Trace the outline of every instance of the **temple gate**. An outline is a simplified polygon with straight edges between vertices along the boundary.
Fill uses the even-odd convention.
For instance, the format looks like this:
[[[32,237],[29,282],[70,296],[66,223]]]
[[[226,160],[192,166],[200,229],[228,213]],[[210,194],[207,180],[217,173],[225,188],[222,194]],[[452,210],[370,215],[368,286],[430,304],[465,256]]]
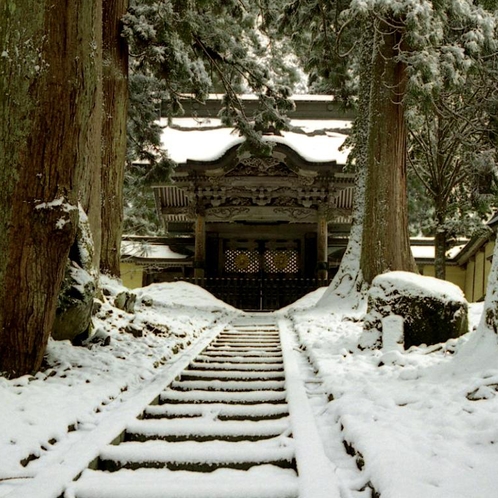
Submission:
[[[234,145],[219,158],[208,161],[187,160],[175,169],[171,183],[154,186],[157,207],[165,223],[170,239],[191,250],[190,265],[185,262],[180,279],[200,284],[221,299],[239,308],[247,310],[274,310],[289,304],[310,291],[328,283],[334,268],[330,266],[331,240],[349,232],[353,196],[354,176],[334,161],[322,162],[309,162],[289,145],[275,137],[275,144],[270,157],[255,157],[247,153],[239,154],[239,145]]]

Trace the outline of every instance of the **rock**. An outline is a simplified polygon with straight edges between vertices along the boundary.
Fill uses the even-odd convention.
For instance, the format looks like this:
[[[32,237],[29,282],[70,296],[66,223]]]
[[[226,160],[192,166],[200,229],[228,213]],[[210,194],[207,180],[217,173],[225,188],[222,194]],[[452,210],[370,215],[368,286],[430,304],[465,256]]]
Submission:
[[[136,294],[126,291],[122,291],[115,297],[114,302],[114,306],[128,313],[134,313],[135,309],[136,298]]]
[[[81,342],[83,346],[91,347],[92,345],[109,346],[111,342],[111,337],[106,331],[99,327],[91,337],[84,341]]]
[[[433,278],[406,272],[389,272],[375,277],[368,295],[368,308],[364,323],[364,331],[359,344],[361,348],[383,348],[383,324],[392,323],[385,318],[395,315],[402,317],[404,348],[422,344],[431,345],[446,341],[460,336],[468,331],[468,306],[461,289],[452,283]]]
[[[92,311],[93,316],[97,315],[102,309],[103,303],[102,301],[98,299],[94,299],[93,308],[93,313]]]
[[[150,307],[153,305],[153,298],[149,296],[143,296],[141,299],[141,303],[145,306]]]
[[[90,337],[92,330],[92,315],[94,300],[97,289],[97,273],[92,265],[93,251],[93,244],[88,219],[80,206],[80,215],[76,239],[70,250],[69,257],[61,290],[59,294],[55,320],[52,332],[52,337],[57,340],[81,341],[85,337]]]
[[[393,314],[387,316],[382,318],[382,349],[387,352],[394,351],[402,351],[404,344],[404,321],[403,317]]]
[[[143,337],[143,329],[131,323],[130,323],[126,326],[125,331],[126,332],[132,334],[133,336],[137,338],[139,337]]]

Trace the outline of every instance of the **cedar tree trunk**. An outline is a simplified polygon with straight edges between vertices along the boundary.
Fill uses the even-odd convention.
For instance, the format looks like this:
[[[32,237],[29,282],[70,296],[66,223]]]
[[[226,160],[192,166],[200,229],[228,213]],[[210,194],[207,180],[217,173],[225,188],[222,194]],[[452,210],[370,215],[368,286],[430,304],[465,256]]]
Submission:
[[[83,176],[82,169],[86,167],[85,154],[88,126],[93,111],[95,84],[95,65],[92,61],[95,43],[92,38],[95,7],[94,0],[42,0],[35,2],[24,0],[5,0],[0,8],[0,184],[2,189],[0,199],[0,371],[12,378],[39,370],[53,324],[59,291],[70,247],[75,239],[78,219],[78,179]]]
[[[371,81],[371,61],[373,42],[373,29],[371,24],[366,24],[362,34],[361,48],[358,113],[354,125],[355,143],[354,154],[356,173],[355,184],[352,226],[346,250],[337,273],[318,304],[337,305],[337,299],[354,298],[356,307],[360,305],[364,283],[360,263],[364,219],[365,199],[365,181],[367,157],[367,140],[369,128],[369,104]]]
[[[126,12],[129,0],[103,0],[103,85],[104,111],[102,129],[102,247],[100,268],[102,272],[120,276],[120,251],[123,217],[123,193],[124,171],[126,156],[126,129],[128,102],[128,54],[126,42],[120,34],[121,18]]]
[[[92,265],[98,273],[100,266],[101,231],[101,147],[103,103],[102,92],[102,0],[92,0],[95,8],[93,26],[94,51],[92,57],[95,73],[94,99],[92,116],[88,128],[85,156],[87,160],[87,167],[85,167],[79,180],[79,200],[83,209],[87,214],[93,241],[93,254]]]
[[[393,270],[417,271],[410,248],[407,218],[406,153],[406,133],[403,102],[406,86],[406,69],[404,64],[396,59],[398,53],[397,48],[401,37],[400,33],[381,21],[377,21],[372,60],[372,83],[370,97],[370,113],[367,164],[365,217],[363,230],[361,266],[366,283],[371,283],[376,275]]]

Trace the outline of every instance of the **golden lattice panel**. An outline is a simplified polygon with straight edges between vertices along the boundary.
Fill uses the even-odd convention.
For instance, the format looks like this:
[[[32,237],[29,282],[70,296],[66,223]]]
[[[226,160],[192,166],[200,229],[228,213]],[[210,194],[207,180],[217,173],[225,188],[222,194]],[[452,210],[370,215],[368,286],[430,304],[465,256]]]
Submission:
[[[289,249],[287,250],[267,250],[264,254],[264,268],[267,273],[297,273],[299,270],[299,266],[298,251]]]
[[[232,249],[228,249],[225,253],[225,271],[231,273],[257,273],[260,269],[260,264],[259,253],[256,251]]]

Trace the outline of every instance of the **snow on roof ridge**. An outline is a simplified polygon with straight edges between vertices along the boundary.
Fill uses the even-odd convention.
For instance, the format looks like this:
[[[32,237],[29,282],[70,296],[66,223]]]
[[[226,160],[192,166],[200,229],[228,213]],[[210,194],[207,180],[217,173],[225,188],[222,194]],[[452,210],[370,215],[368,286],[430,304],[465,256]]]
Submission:
[[[183,163],[188,160],[207,161],[214,161],[220,158],[231,148],[245,141],[245,137],[235,136],[232,128],[219,128],[212,130],[180,130],[170,127],[165,127],[162,136],[163,146],[167,149],[170,156],[176,163]],[[316,163],[334,161],[340,164],[345,164],[347,159],[348,151],[339,150],[346,137],[339,134],[319,135],[311,137],[293,132],[283,132],[283,136],[264,136],[262,140],[280,143],[288,146],[301,156],[305,160]]]
[[[329,102],[336,101],[335,97],[331,95],[319,94],[294,94],[288,97],[290,100],[311,101],[320,101]],[[257,94],[245,93],[243,94],[238,94],[238,98],[242,100],[256,100],[259,98]],[[207,100],[222,100],[225,94],[219,93],[211,93],[207,95]],[[189,99],[197,100],[193,94],[182,94],[182,98]]]

